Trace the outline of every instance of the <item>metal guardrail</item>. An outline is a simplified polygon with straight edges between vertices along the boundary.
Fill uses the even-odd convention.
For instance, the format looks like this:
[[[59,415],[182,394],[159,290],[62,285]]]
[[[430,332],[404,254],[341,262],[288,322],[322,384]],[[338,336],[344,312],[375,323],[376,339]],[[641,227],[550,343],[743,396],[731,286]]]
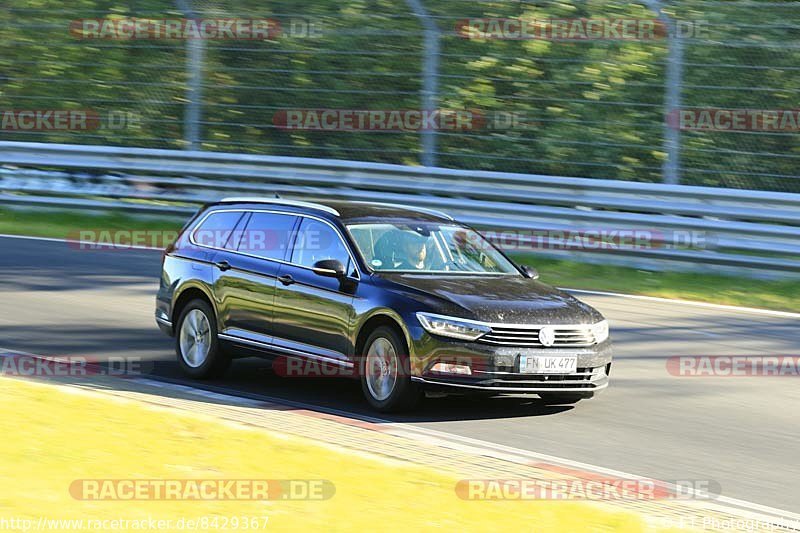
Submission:
[[[233,194],[263,195],[305,199],[345,199],[399,203],[446,210],[461,220],[490,231],[511,231],[503,239],[514,240],[513,248],[592,261],[636,263],[635,259],[665,268],[709,265],[754,269],[753,274],[764,271],[800,272],[800,194],[644,183],[581,178],[445,169],[333,160],[118,147],[9,142],[0,142],[0,203],[88,209],[122,209],[146,213],[183,214],[195,211],[198,204]],[[649,235],[648,245],[604,248],[599,254],[579,238],[599,231],[637,230]],[[534,234],[549,240],[531,240]],[[556,232],[565,232],[561,241]]]

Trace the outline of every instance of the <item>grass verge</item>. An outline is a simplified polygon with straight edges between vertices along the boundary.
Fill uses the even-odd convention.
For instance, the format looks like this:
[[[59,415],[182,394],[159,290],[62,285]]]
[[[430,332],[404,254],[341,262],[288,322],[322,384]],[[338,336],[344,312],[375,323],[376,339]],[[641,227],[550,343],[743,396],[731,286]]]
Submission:
[[[521,262],[535,266],[540,271],[542,280],[549,284],[562,287],[613,292],[707,302],[718,304],[741,306],[786,311],[800,312],[800,280],[760,280],[720,275],[677,272],[648,271],[609,265],[598,265],[525,256],[516,258]]]
[[[50,385],[0,377],[0,403],[13,407],[13,415],[0,418],[0,431],[4,436],[0,445],[0,476],[7,490],[0,494],[0,510],[4,516],[37,521],[44,518],[54,531],[70,529],[57,520],[78,520],[108,523],[113,520],[163,520],[172,525],[164,530],[177,530],[180,519],[227,522],[227,528],[209,526],[197,530],[264,529],[302,531],[400,530],[491,531],[519,526],[544,531],[643,531],[647,525],[635,514],[609,511],[589,503],[533,501],[464,501],[455,496],[455,478],[428,468],[380,460],[325,448],[305,439],[282,436],[196,414],[153,408],[145,404]],[[254,501],[89,501],[73,499],[69,488],[76,479],[325,479],[335,484],[335,496],[325,501],[258,500]],[[232,518],[259,518],[258,527],[232,527]]]
[[[132,216],[124,213],[114,213],[94,215],[73,211],[23,210],[0,208],[0,234],[21,235],[55,238],[68,238],[75,239],[81,230],[92,230],[96,231],[105,230],[111,231],[120,230],[141,230],[154,231],[179,230],[183,224],[182,219],[175,217],[156,218]]]
[[[594,265],[570,261],[562,261],[526,255],[515,258],[538,268],[543,281],[556,286],[672,298],[786,311],[800,312],[800,280],[759,280],[719,275],[676,272],[654,272],[609,265]],[[73,212],[39,211],[20,211],[0,208],[0,233],[61,238],[75,238],[80,230],[120,230],[177,231],[184,222],[178,218],[143,218],[120,214],[90,215]]]

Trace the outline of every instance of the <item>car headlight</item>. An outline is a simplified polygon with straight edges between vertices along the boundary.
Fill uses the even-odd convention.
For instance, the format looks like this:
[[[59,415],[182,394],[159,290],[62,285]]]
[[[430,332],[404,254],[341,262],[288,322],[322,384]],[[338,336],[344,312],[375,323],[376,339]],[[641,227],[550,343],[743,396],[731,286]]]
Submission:
[[[427,332],[436,335],[454,338],[464,340],[473,341],[492,330],[489,326],[469,320],[426,313],[419,312],[415,314],[420,323]]]
[[[602,321],[592,325],[591,330],[596,342],[598,344],[603,342],[609,338],[609,325],[607,320],[602,320]]]

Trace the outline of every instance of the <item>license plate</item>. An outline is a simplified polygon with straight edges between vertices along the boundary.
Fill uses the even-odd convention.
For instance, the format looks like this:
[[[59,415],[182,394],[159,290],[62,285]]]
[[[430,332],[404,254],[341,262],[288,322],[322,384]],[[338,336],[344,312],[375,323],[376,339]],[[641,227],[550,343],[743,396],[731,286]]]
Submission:
[[[520,373],[547,374],[567,374],[576,372],[577,368],[577,356],[535,356],[522,354],[520,357]]]

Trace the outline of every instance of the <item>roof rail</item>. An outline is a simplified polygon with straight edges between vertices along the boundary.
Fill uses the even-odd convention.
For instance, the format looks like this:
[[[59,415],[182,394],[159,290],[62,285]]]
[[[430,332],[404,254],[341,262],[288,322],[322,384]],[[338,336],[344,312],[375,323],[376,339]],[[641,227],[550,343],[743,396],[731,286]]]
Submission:
[[[340,213],[334,208],[321,204],[316,203],[278,198],[258,197],[230,197],[220,200],[220,203],[260,203],[282,205],[300,207],[320,210],[340,217]]]
[[[355,201],[351,203],[381,206],[399,208],[431,214],[437,216],[453,221],[455,220],[452,216],[442,211],[428,208],[404,205],[395,203],[377,202]]]

